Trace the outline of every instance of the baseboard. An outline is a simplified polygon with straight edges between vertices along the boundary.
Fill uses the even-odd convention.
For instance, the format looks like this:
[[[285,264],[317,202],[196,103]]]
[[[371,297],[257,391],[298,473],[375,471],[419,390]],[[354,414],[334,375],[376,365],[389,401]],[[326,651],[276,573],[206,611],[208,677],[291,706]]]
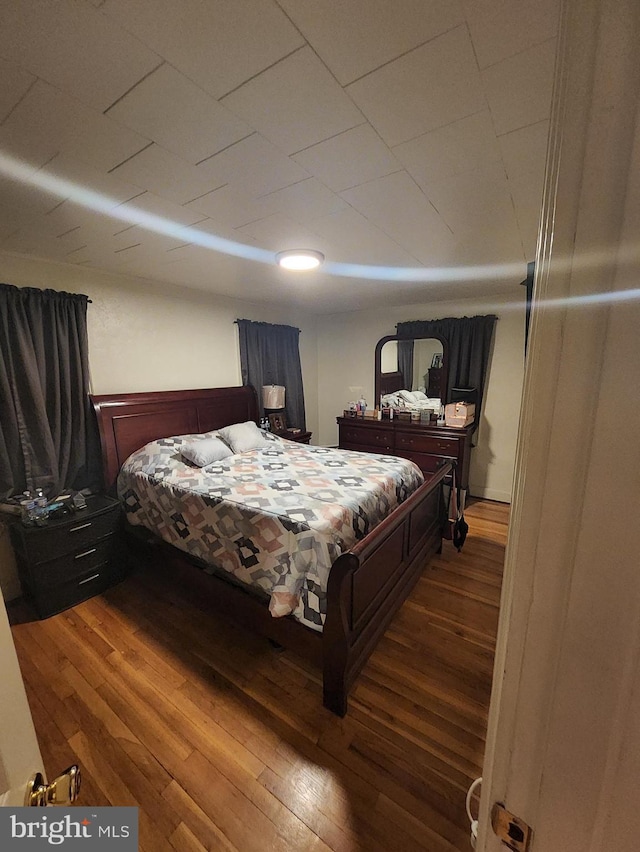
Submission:
[[[490,500],[510,504],[511,502],[512,496],[510,492],[501,491],[494,489],[488,488],[474,487],[470,482],[469,490],[469,494],[477,498]]]

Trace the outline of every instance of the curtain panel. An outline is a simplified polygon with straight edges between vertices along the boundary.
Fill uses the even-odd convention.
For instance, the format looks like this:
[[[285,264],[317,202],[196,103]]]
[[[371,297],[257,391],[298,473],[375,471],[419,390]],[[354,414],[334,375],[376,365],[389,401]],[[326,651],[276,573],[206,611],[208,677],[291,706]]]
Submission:
[[[306,430],[306,423],[302,374],[299,350],[299,340],[300,330],[290,326],[238,319],[242,381],[244,385],[253,385],[257,392],[260,407],[262,403],[261,389],[263,385],[283,385],[285,389],[285,410],[287,426]]]
[[[411,390],[413,386],[413,372],[414,350],[414,340],[399,340],[397,347],[398,369],[403,377],[403,388]]]
[[[50,499],[68,487],[80,488],[96,484],[97,443],[89,406],[89,378],[86,316],[88,296],[0,284],[0,499],[40,487]]]
[[[479,424],[484,394],[484,389],[494,329],[498,317],[493,315],[460,318],[452,317],[434,320],[402,322],[397,324],[396,329],[397,336],[402,339],[437,337],[446,339],[448,346],[447,382],[443,402],[450,401],[452,388],[475,387],[477,391],[476,412],[476,430]]]

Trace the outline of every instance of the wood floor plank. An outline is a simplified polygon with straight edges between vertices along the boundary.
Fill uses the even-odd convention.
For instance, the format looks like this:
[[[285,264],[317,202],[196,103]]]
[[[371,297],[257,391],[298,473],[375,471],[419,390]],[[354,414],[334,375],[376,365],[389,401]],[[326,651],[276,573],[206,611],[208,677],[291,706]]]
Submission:
[[[305,852],[469,852],[469,827],[464,805],[467,787],[481,773],[509,512],[506,505],[471,499],[464,512],[471,529],[461,554],[446,541],[391,624],[355,683],[347,716],[340,720],[321,707],[321,671],[289,651],[277,652],[264,640],[210,615],[187,588],[177,587],[169,572],[146,562],[124,582],[66,612],[43,621],[16,619],[12,629],[47,773],[52,777],[74,762],[80,763],[84,781],[80,804],[138,805],[141,852],[260,852],[286,850]]]

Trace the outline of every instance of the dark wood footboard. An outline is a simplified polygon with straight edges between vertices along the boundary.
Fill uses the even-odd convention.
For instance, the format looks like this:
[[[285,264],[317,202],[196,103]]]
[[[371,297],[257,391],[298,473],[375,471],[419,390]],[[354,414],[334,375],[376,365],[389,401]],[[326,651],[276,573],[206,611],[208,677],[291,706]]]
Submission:
[[[440,550],[442,544],[443,512],[442,485],[452,465],[446,464],[388,517],[351,550],[341,555],[332,566],[328,584],[327,615],[323,633],[323,704],[341,717],[346,713],[348,692],[354,680],[389,623],[413,587],[429,559]]]

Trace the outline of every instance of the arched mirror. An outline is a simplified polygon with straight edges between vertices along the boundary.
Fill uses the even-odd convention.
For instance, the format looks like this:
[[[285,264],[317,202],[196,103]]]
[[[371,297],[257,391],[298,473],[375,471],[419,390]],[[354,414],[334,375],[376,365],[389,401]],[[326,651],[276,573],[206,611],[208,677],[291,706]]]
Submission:
[[[433,336],[421,338],[406,339],[395,336],[386,336],[377,343],[375,353],[375,403],[379,406],[381,396],[402,389],[414,391],[421,390],[431,398],[443,398],[447,384],[447,343],[445,339]]]

